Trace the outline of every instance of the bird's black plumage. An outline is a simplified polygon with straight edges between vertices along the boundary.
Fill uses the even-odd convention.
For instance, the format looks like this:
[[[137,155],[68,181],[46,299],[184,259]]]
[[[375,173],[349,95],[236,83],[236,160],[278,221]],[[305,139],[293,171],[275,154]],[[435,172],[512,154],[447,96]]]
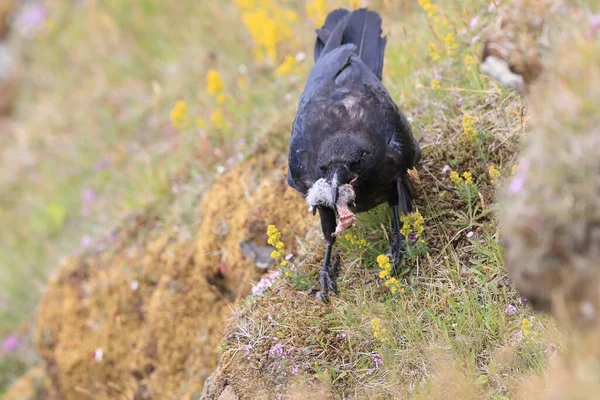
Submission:
[[[381,82],[386,38],[381,37],[381,18],[377,13],[363,9],[351,12],[339,8],[329,14],[322,29],[318,29],[314,51],[315,61],[300,99],[290,142],[288,180],[290,186],[305,195],[316,181],[323,178],[335,186],[352,182],[356,197],[352,212],[365,212],[387,201],[393,207],[392,250],[398,262],[403,244],[399,231],[399,212],[406,213],[411,212],[412,188],[407,170],[415,167],[420,157],[419,144],[414,140],[408,120],[398,108]],[[327,244],[325,260],[321,276],[322,294],[326,297],[329,290],[337,290],[329,259],[335,238],[332,234],[336,226],[335,210],[324,206],[318,207]]]

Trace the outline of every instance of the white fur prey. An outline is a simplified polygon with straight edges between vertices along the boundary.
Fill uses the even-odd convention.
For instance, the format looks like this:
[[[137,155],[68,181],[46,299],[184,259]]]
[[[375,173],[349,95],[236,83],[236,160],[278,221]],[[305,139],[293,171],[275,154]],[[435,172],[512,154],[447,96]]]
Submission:
[[[312,208],[320,205],[332,208],[334,207],[332,188],[331,184],[327,183],[325,179],[321,178],[315,182],[308,192],[306,198],[308,205]]]
[[[349,184],[342,185],[338,189],[338,197],[336,205],[333,201],[333,184],[327,182],[322,178],[315,182],[307,194],[306,199],[311,211],[315,206],[323,206],[331,208],[335,207],[339,216],[339,219],[334,236],[338,235],[344,230],[352,226],[355,221],[355,216],[348,206],[355,201],[355,193],[353,187]]]

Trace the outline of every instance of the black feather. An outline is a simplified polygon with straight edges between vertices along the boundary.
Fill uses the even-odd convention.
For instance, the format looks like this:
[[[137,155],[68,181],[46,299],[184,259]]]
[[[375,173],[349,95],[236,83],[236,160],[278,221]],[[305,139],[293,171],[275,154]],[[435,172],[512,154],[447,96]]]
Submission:
[[[305,195],[317,180],[324,179],[334,185],[352,182],[356,198],[351,208],[353,212],[365,212],[387,201],[394,208],[393,251],[397,254],[403,247],[398,218],[399,212],[406,213],[412,210],[413,189],[407,170],[415,167],[420,158],[420,149],[412,134],[409,122],[396,105],[381,82],[386,39],[381,37],[381,18],[377,13],[363,9],[351,12],[340,8],[329,14],[322,28],[318,30],[314,49],[315,61],[300,99],[290,141],[288,179],[289,185]],[[324,231],[328,245],[323,270],[326,275],[331,273],[329,262],[330,251],[335,239],[330,236],[335,215],[319,206]],[[322,277],[322,282],[334,288],[330,276]]]

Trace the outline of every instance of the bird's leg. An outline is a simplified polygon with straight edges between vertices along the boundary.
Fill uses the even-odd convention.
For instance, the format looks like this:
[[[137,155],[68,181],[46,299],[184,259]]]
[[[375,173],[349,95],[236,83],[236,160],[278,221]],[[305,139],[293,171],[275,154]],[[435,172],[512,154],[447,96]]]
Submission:
[[[336,272],[334,267],[331,262],[331,256],[333,244],[335,243],[335,237],[333,234],[336,228],[336,219],[334,211],[332,209],[324,207],[318,207],[322,229],[326,242],[325,254],[319,281],[321,285],[321,291],[317,293],[317,297],[327,302],[330,291],[331,292],[338,293],[336,281]]]
[[[391,252],[393,264],[392,271],[392,275],[395,276],[399,273],[400,265],[403,255],[405,248],[405,241],[403,236],[400,232],[400,227],[399,206],[395,204],[392,208],[392,220],[391,239],[390,237],[391,245]]]
[[[398,203],[392,206],[392,215],[391,250],[393,261],[393,266],[392,273],[395,277],[399,273],[400,269],[400,265],[406,246],[405,239],[401,232],[400,214],[405,215],[412,211],[411,196],[401,178],[397,180],[396,184],[398,195]]]

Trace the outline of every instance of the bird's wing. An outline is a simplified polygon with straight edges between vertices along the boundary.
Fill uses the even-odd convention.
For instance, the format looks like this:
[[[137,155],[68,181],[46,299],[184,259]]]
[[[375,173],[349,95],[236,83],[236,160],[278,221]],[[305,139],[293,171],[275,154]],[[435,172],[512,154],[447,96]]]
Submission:
[[[307,81],[304,91],[301,96],[296,117],[293,124],[289,152],[288,185],[305,194],[316,179],[316,161],[318,148],[320,143],[315,142],[322,139],[305,131],[306,121],[312,117],[310,102],[324,87],[329,87],[344,68],[349,64],[351,56],[356,48],[353,44],[347,44],[334,49],[322,55],[312,69]]]
[[[387,145],[388,154],[397,159],[397,164],[402,166],[402,168],[411,169],[418,164],[420,157],[420,149],[417,141],[414,139],[410,125],[406,117],[400,110],[381,81],[375,76],[367,66],[361,63],[361,79],[367,93],[369,93],[376,99],[379,106],[376,112],[380,126],[378,133],[384,136],[384,139]]]

